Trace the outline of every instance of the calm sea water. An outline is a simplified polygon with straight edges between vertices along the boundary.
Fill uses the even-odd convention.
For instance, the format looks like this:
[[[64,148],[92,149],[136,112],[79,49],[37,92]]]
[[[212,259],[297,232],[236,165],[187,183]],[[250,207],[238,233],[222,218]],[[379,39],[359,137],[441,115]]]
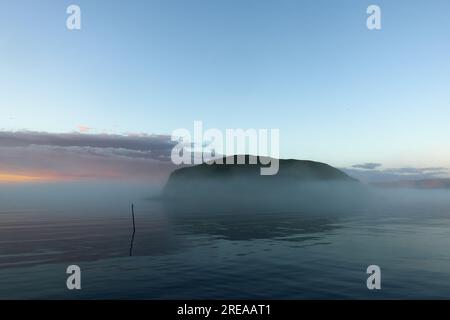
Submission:
[[[362,212],[329,216],[316,216],[300,212],[231,212],[217,216],[212,208],[210,217],[199,216],[187,209],[184,216],[174,216],[167,213],[159,201],[149,198],[153,189],[144,185],[79,184],[73,185],[0,186],[0,299],[107,299],[111,298],[138,299],[191,299],[222,298],[288,299],[429,298],[450,298],[450,191],[429,191],[397,190],[377,191],[379,197]],[[66,267],[73,263],[82,268],[82,291],[70,291],[66,289]],[[373,264],[380,265],[382,274],[382,290],[371,291],[366,288],[366,267]],[[136,206],[136,233],[132,256],[129,255],[132,228],[129,205],[133,202]]]

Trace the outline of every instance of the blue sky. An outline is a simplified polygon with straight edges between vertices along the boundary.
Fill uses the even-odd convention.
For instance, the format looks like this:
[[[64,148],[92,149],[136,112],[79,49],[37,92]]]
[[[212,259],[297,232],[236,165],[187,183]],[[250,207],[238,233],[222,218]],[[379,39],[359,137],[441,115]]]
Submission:
[[[125,133],[136,132],[167,134],[178,128],[192,129],[194,120],[202,120],[206,128],[279,128],[281,132],[281,156],[317,160],[337,166],[350,166],[357,163],[374,162],[389,166],[450,166],[450,125],[450,2],[445,0],[421,1],[386,1],[344,0],[340,1],[222,0],[101,1],[97,0],[45,1],[0,0],[0,92],[1,130],[27,130],[57,133],[74,131],[81,125],[93,128],[95,132]],[[380,5],[382,12],[382,31],[369,31],[366,27],[366,7],[371,4]],[[82,14],[82,31],[66,30],[66,7],[71,4],[80,5]]]

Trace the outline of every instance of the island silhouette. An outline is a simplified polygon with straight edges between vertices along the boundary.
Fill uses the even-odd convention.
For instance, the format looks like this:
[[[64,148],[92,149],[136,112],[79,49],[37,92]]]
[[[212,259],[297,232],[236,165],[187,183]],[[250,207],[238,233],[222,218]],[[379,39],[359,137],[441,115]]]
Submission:
[[[292,211],[313,212],[334,212],[346,210],[352,210],[358,207],[365,195],[365,188],[360,182],[341,171],[327,164],[308,160],[279,159],[279,172],[275,175],[260,175],[261,163],[259,157],[245,154],[245,164],[237,164],[238,155],[234,155],[234,164],[229,164],[230,157],[224,157],[220,163],[208,163],[177,169],[170,176],[162,194],[162,198],[170,211],[181,212],[246,212],[250,210],[254,212],[288,212]]]

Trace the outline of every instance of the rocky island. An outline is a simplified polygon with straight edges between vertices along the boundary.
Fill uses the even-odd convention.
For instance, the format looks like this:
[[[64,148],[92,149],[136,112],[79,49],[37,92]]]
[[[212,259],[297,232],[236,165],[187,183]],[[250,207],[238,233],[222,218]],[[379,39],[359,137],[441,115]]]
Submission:
[[[222,164],[211,164],[205,163],[195,166],[180,168],[172,173],[163,191],[163,199],[171,207],[183,208],[182,210],[230,210],[246,210],[250,209],[275,211],[286,210],[320,211],[339,210],[346,208],[354,208],[361,198],[364,188],[358,181],[345,173],[331,166],[319,162],[300,160],[279,160],[279,172],[275,175],[260,175],[261,164],[257,161],[251,161],[253,156],[245,155],[245,164],[228,164],[225,157]]]

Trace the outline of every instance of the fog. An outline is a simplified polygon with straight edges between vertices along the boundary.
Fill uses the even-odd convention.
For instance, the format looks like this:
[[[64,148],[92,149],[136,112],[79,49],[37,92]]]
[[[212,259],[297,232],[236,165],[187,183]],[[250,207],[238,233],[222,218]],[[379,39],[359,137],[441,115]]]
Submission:
[[[409,218],[419,220],[428,217],[450,216],[450,190],[384,189],[372,187],[361,183],[343,182],[320,182],[280,184],[276,185],[262,182],[255,184],[242,179],[234,179],[225,183],[221,183],[201,179],[172,187],[165,190],[162,199],[166,213],[174,224],[189,225],[192,233],[206,233],[234,240],[283,238],[290,240],[308,239],[308,235],[313,236],[319,232],[331,232],[337,229],[343,221],[351,219],[361,219],[369,223],[371,218]]]
[[[320,182],[277,184],[267,182],[251,183],[244,179],[233,179],[228,183],[200,180],[163,189],[162,185],[127,182],[86,182],[18,185],[0,185],[0,219],[4,228],[2,237],[12,244],[3,247],[4,253],[13,254],[53,249],[52,258],[63,260],[75,257],[81,260],[115,255],[120,256],[127,254],[131,231],[130,204],[135,203],[137,227],[135,255],[151,255],[184,248],[185,240],[178,241],[174,234],[187,234],[197,237],[204,235],[230,240],[278,240],[298,243],[323,238],[324,234],[347,233],[343,228],[349,221],[376,226],[387,219],[398,219],[400,223],[415,224],[421,228],[434,218],[450,218],[450,190],[383,189],[352,182]],[[60,242],[70,234],[72,240]],[[92,248],[85,252],[82,247]],[[422,219],[430,219],[426,224]],[[93,216],[102,218],[92,220]]]
[[[90,212],[106,213],[117,206],[127,208],[134,201],[147,201],[160,202],[168,214],[213,216],[232,212],[236,216],[262,213],[277,215],[294,212],[303,216],[314,216],[318,215],[334,217],[340,217],[349,215],[380,214],[406,215],[415,213],[430,214],[447,214],[450,210],[450,189],[401,189],[372,187],[361,183],[343,182],[319,182],[279,184],[262,181],[250,184],[248,180],[236,178],[226,183],[202,179],[164,189],[163,185],[128,181],[118,182],[91,182],[16,184],[0,184],[0,212],[26,210],[50,212],[54,210],[77,213]]]
[[[131,181],[96,181],[82,182],[29,183],[31,184],[0,184],[0,212],[22,212],[45,213],[59,215],[65,215],[69,214],[80,215],[88,214],[107,215],[114,212],[121,211],[128,213],[130,204],[135,201],[141,201],[153,197],[160,192],[162,186],[158,184],[153,184]]]

